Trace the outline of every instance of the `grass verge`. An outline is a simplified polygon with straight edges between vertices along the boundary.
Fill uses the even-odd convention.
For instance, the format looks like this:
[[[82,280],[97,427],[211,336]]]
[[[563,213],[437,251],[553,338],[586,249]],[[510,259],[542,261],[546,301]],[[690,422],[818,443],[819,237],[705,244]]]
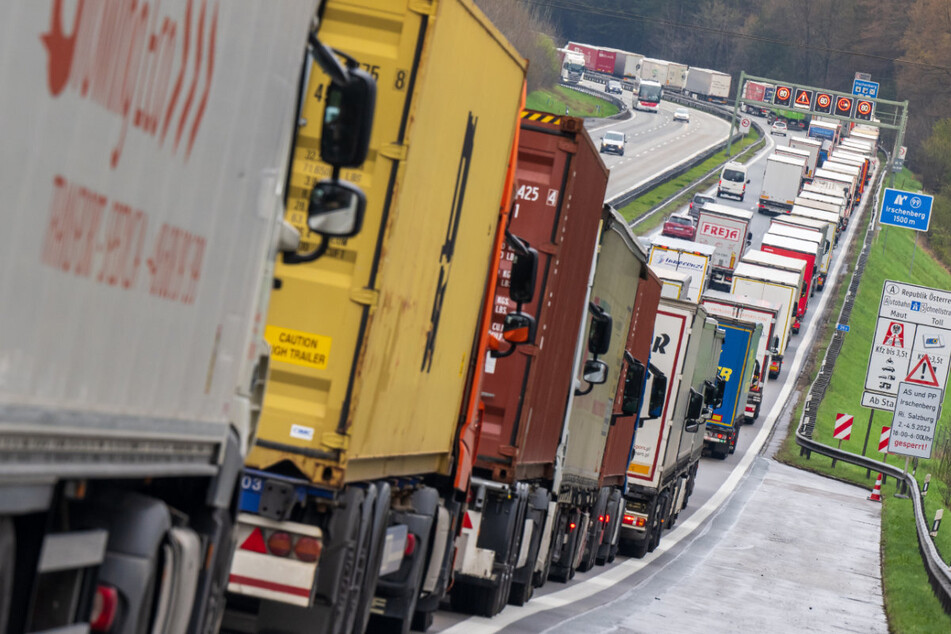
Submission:
[[[886,279],[945,289],[951,288],[951,273],[921,248],[916,249],[913,269],[909,270],[914,244],[914,232],[888,227],[878,232],[873,241],[867,264],[850,319],[850,328],[835,366],[830,384],[818,411],[814,439],[835,446],[832,436],[835,415],[840,412],[855,415],[852,438],[842,443],[842,449],[861,455],[869,424],[871,428],[866,455],[880,457],[877,445],[882,426],[891,425],[892,414],[888,412],[864,409],[860,404],[871,345],[874,336],[883,284]],[[919,554],[911,501],[894,497],[895,483],[890,478],[883,488],[882,552],[885,605],[891,632],[951,632],[951,620],[933,594]],[[809,460],[800,455],[794,436],[801,412],[800,402],[788,436],[776,458],[786,463],[869,488],[874,484],[875,472],[868,476],[865,469],[839,462],[833,467],[829,459],[815,454]],[[929,492],[925,500],[926,516],[930,522],[938,508],[947,507],[951,501],[950,486],[933,475]],[[932,459],[918,461],[915,475],[920,485],[927,474],[936,474],[941,458],[948,459],[951,446],[942,447],[936,441]],[[842,301],[840,296],[820,338],[823,344],[814,356],[822,359]],[[945,526],[934,539],[939,552],[951,555],[951,528]],[[938,423],[938,438],[951,427],[951,411],[946,406]],[[921,187],[905,172],[899,179],[908,190]],[[886,461],[900,467],[906,462],[903,456],[888,456]],[[851,272],[849,268],[837,291],[844,296]],[[808,384],[801,389],[804,398]],[[815,369],[808,373],[814,378]]]
[[[609,101],[561,86],[556,86],[551,89],[543,89],[534,91],[527,96],[525,106],[529,109],[556,114],[568,114],[578,117],[607,117],[619,113],[619,108]]]
[[[735,155],[750,146],[764,141],[756,128],[752,128],[751,133],[731,147],[731,158],[727,157],[725,150],[719,152],[680,176],[645,193],[618,210],[628,223],[640,218],[669,198],[676,197],[669,209],[675,210],[688,203],[696,192],[700,192],[710,187],[718,178],[717,174],[698,182],[704,175],[730,160],[745,162],[753,158],[755,151],[735,160]],[[667,214],[655,214],[654,216],[639,223],[633,230],[636,235],[645,235],[664,222]]]

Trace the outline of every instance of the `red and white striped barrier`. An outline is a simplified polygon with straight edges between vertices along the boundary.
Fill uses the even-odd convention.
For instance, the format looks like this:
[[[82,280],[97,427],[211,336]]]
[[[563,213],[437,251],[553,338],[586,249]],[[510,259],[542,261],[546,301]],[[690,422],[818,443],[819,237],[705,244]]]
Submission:
[[[833,439],[841,440],[849,440],[850,438],[854,416],[842,413],[837,413],[835,422]]]
[[[891,427],[889,426],[884,426],[883,425],[879,442],[879,452],[883,453],[887,453],[888,451],[889,440]]]

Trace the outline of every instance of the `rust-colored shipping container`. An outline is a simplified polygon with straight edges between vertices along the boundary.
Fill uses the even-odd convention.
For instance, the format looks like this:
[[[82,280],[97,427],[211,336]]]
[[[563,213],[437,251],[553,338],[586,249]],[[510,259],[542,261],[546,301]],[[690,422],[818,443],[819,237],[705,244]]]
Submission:
[[[626,348],[633,358],[648,367],[653,334],[654,323],[663,285],[658,276],[645,265],[643,271],[645,275],[638,284],[634,310]],[[629,464],[635,428],[638,420],[637,415],[621,416],[624,385],[623,375],[619,381],[613,408],[615,420],[609,431],[601,471],[601,486],[623,486]]]
[[[585,313],[584,298],[596,242],[608,172],[580,119],[527,111],[523,113],[516,178],[517,195],[508,231],[531,244],[539,253],[537,285],[532,303],[521,308],[538,320],[534,344],[521,346],[509,357],[488,360],[483,390],[485,410],[476,469],[480,474],[499,482],[552,478],[554,461],[561,434],[572,376],[575,346]],[[506,289],[512,252],[506,252],[500,270],[500,287],[496,299],[493,331],[500,332],[505,314],[515,309]]]

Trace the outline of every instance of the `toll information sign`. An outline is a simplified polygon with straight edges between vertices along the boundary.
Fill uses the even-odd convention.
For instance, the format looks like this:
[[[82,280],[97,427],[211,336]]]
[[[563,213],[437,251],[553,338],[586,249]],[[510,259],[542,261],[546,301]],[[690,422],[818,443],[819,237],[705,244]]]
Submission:
[[[943,396],[943,389],[922,386],[904,382],[899,387],[896,406],[889,439],[888,453],[928,459],[931,456],[936,425],[940,414],[940,407]]]
[[[884,283],[877,324],[871,348],[862,403],[866,407],[887,410],[898,394],[899,384],[904,383],[943,390],[947,382],[951,360],[951,292],[888,280]]]

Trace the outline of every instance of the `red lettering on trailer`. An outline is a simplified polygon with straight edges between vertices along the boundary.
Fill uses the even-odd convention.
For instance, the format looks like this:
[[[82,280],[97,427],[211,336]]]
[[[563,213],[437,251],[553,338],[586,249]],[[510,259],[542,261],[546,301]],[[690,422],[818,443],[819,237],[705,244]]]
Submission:
[[[162,130],[157,142],[161,146],[173,122],[177,119],[172,154],[176,152],[184,133],[188,129],[184,160],[188,159],[204,115],[214,73],[215,50],[218,10],[217,0],[208,20],[208,0],[201,0],[196,29],[192,27],[195,0],[187,0],[184,16],[184,32],[180,43],[181,55],[174,87],[170,89],[172,70],[179,43],[179,21],[158,14],[160,3],[132,0],[77,0],[71,33],[66,35],[63,23],[63,0],[52,0],[50,31],[40,36],[48,54],[47,79],[50,92],[55,98],[68,88],[83,98],[87,98],[121,118],[119,137],[108,161],[113,170],[118,166],[129,124],[154,138]],[[180,102],[186,72],[191,67],[191,79],[185,99]],[[201,82],[201,96],[196,99]]]
[[[734,228],[713,224],[705,221],[701,226],[701,233],[718,238],[723,238],[734,241],[739,240],[740,234],[739,230]]]
[[[53,181],[49,217],[40,257],[41,264],[81,277],[93,279],[99,283],[128,290],[135,288],[139,270],[143,262],[149,222],[145,212],[78,184],[71,183],[61,175],[55,175]],[[206,238],[165,222],[155,239],[151,257],[147,261],[150,273],[150,293],[157,297],[190,305],[195,302],[203,266]]]

